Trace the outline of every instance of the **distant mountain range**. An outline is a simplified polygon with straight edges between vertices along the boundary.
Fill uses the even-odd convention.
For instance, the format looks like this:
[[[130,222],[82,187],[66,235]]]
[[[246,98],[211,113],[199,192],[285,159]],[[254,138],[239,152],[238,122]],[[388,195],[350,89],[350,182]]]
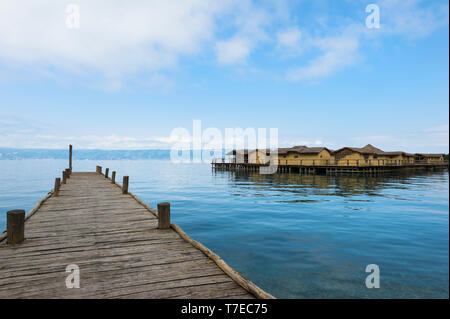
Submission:
[[[73,160],[122,160],[127,159],[131,160],[146,159],[153,159],[170,160],[170,150],[158,150],[153,150],[73,150]],[[0,160],[32,159],[68,159],[68,150],[46,149],[25,149],[3,148],[0,147]]]

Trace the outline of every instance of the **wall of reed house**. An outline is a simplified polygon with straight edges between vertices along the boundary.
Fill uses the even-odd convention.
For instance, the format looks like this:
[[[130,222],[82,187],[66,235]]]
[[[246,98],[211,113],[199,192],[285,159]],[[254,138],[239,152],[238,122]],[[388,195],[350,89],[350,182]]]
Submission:
[[[335,154],[336,158],[335,165],[342,166],[378,166],[399,165],[414,164],[414,157],[399,155],[392,156],[372,154],[363,154],[356,152],[352,152],[339,157],[338,154]]]
[[[388,155],[380,155],[379,158],[380,159],[384,160],[385,165],[399,165],[414,164],[414,157],[412,156],[408,156],[403,154],[401,155],[394,155],[396,156]]]
[[[443,156],[439,157],[425,157],[426,164],[427,163],[432,163],[443,162],[444,160]]]
[[[386,165],[387,161],[386,157],[373,154],[363,154],[352,150],[345,149],[334,154],[335,160],[335,165],[340,166],[381,166]]]
[[[330,152],[327,150],[323,150],[319,153],[315,154],[304,154],[293,152],[289,152],[286,154],[278,155],[278,161],[279,165],[293,165],[314,166],[332,165],[331,156]]]
[[[256,151],[249,152],[248,159],[248,163],[253,164],[265,164],[269,162],[270,157],[266,155],[265,151],[261,151],[255,150]]]
[[[373,160],[373,155],[368,155],[364,156],[364,155],[358,152],[348,149],[343,149],[339,151],[334,153],[334,165],[341,166],[360,166],[368,160]]]

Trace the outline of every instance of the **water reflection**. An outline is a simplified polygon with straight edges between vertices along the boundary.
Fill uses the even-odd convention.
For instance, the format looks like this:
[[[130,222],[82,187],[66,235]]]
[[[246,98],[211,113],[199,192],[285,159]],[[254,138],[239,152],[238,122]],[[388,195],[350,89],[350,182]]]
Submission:
[[[285,197],[289,193],[296,195],[312,195],[335,196],[345,197],[358,195],[373,196],[387,196],[380,191],[387,188],[394,189],[407,189],[412,185],[416,186],[419,181],[424,180],[427,176],[444,180],[448,171],[422,171],[418,172],[406,171],[374,176],[362,175],[339,175],[335,176],[317,175],[283,174],[263,175],[256,172],[224,171],[213,171],[214,176],[221,179],[227,176],[229,183],[229,187],[240,190],[240,192],[235,192],[234,196],[245,196],[245,190],[251,190],[254,196],[279,196],[278,192],[283,192]],[[296,199],[291,202],[312,202],[317,201],[312,199]],[[366,199],[361,199],[361,201],[371,201]]]

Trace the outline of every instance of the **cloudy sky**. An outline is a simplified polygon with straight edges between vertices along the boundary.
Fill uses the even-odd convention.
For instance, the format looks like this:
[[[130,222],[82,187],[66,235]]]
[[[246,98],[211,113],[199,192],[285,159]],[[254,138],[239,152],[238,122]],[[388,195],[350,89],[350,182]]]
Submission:
[[[448,152],[449,124],[449,50],[448,1],[392,0],[366,1],[353,0],[277,1],[227,0],[137,0],[131,1],[93,0],[1,0],[0,5],[0,147],[35,148],[65,148],[69,142],[80,148],[123,149],[169,148],[172,142],[171,133],[178,126],[193,131],[193,120],[200,120],[203,128],[278,128],[279,145],[323,145],[333,148],[344,146],[363,146],[368,143],[389,150]],[[380,10],[380,28],[368,28],[366,6],[376,4]]]

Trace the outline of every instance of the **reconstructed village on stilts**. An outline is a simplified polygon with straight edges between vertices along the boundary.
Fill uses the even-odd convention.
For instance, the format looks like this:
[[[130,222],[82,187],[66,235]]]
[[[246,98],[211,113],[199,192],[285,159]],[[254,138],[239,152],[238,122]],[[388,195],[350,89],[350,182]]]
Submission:
[[[265,150],[249,150],[245,149],[241,150],[233,150],[227,153],[227,158],[214,159],[212,165],[214,169],[258,171],[260,167],[264,167],[268,165],[278,165],[277,171],[283,173],[318,174],[324,174],[328,175],[332,174],[349,173],[372,174],[397,171],[407,169],[426,169],[430,170],[448,168],[448,161],[445,160],[445,154],[433,154],[417,153],[413,154],[402,151],[384,151],[369,144],[361,148],[353,147],[344,147],[337,150],[332,150],[325,147],[318,147],[296,146],[289,148],[279,148],[275,151],[269,149]]]

